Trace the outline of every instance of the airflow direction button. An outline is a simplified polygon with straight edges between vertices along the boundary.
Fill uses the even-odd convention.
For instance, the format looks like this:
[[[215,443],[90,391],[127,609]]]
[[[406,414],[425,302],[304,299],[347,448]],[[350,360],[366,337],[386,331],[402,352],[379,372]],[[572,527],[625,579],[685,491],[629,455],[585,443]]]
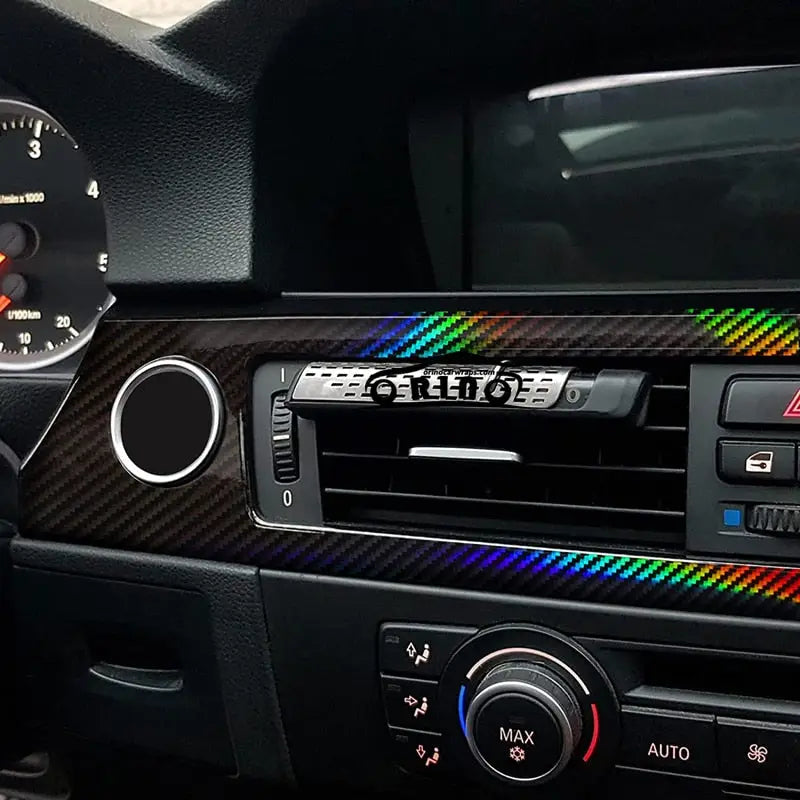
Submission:
[[[439,677],[451,654],[465,640],[476,632],[472,629],[442,626],[391,624],[383,624],[379,634],[379,657],[381,670],[388,673],[421,677]]]
[[[384,676],[381,681],[385,708],[389,725],[394,727],[427,731],[436,731],[438,719],[437,697],[438,687],[436,682]]]
[[[389,729],[396,762],[406,770],[429,777],[436,777],[447,765],[447,758],[441,736],[437,734],[390,729]]]

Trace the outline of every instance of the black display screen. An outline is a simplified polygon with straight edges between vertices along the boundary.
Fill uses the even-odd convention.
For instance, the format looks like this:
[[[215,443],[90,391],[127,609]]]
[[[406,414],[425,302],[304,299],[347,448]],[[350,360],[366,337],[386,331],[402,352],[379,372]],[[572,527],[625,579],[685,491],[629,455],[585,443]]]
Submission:
[[[609,77],[533,89],[499,99],[473,102],[470,115],[468,199],[470,209],[469,283],[476,289],[715,287],[800,286],[800,67],[776,67],[658,73]]]

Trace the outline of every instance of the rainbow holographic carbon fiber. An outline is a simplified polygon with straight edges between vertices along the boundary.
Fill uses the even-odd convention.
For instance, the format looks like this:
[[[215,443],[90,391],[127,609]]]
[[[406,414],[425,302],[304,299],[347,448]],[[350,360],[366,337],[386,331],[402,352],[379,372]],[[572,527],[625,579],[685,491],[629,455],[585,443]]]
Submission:
[[[694,310],[689,308],[688,313],[694,314],[695,322],[712,335],[726,347],[732,355],[755,356],[796,355],[800,349],[800,318],[797,314],[766,309],[760,310],[749,308],[737,310],[729,308],[718,311],[711,309]]]
[[[800,619],[800,569],[788,566],[769,566],[603,553],[581,550],[573,551],[372,535],[330,531],[318,542],[298,533],[276,532],[258,542],[257,548],[247,558],[269,568],[384,581],[494,591],[546,598],[576,600],[629,606],[771,618]]]
[[[800,315],[789,311],[750,308],[692,309],[672,314],[597,314],[587,315],[517,314],[509,312],[420,312],[383,318],[364,333],[347,351],[350,356],[373,359],[396,358],[428,358],[458,354],[508,358],[536,353],[544,355],[662,355],[681,354],[747,356],[793,356],[800,350]]]

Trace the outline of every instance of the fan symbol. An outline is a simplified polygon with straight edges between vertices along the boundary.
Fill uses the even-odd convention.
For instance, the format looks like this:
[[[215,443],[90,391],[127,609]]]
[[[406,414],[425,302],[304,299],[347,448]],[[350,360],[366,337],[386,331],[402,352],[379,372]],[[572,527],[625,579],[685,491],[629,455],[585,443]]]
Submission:
[[[525,750],[521,747],[515,746],[510,748],[509,755],[512,760],[518,763],[524,761],[525,757]]]

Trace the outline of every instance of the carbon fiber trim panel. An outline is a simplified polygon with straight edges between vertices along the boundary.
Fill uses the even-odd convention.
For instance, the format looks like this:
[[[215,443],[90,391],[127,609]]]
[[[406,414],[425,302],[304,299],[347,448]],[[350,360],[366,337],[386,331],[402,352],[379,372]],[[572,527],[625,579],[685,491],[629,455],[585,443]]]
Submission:
[[[734,354],[744,341],[754,354],[793,354],[799,325],[794,315],[772,315],[778,320],[770,331],[758,335],[752,326],[731,346],[719,337],[717,321],[709,331],[695,314],[645,317],[545,317],[478,314],[438,315],[383,318],[352,318],[169,322],[108,321],[101,324],[62,412],[23,470],[24,536],[260,565],[274,568],[402,582],[458,587],[628,605],[800,620],[800,570],[698,561],[687,562],[596,553],[510,547],[343,532],[320,533],[259,527],[249,513],[241,447],[252,363],[263,356],[321,359],[416,357],[459,353],[492,357],[533,357],[557,353],[560,359],[583,355]],[[229,412],[219,453],[207,473],[185,486],[163,489],[140,484],[124,471],[112,453],[108,420],[115,395],[127,377],[145,362],[167,355],[182,355],[207,367],[219,380]],[[729,311],[726,337],[744,319],[743,312]],[[444,332],[435,330],[445,317],[452,321]]]

